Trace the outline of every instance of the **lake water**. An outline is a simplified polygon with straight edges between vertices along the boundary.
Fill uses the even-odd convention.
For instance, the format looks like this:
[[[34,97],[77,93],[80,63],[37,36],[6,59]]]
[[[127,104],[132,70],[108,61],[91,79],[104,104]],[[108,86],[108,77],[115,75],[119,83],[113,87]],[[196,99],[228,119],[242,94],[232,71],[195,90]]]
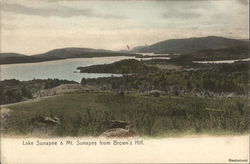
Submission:
[[[246,59],[232,60],[226,60],[212,61],[193,61],[193,63],[208,64],[219,64],[228,63],[229,64],[234,63],[240,61],[250,61],[250,58],[246,58]]]
[[[118,57],[110,57],[88,58],[79,58],[60,60],[44,62],[36,63],[13,64],[1,65],[1,80],[8,79],[17,79],[22,81],[31,80],[35,78],[38,79],[45,79],[52,78],[72,80],[75,81],[80,82],[83,77],[86,78],[111,77],[109,76],[123,76],[119,74],[114,74],[92,73],[80,73],[79,72],[76,68],[80,66],[87,66],[99,64],[107,64],[115,62],[120,60],[127,59],[132,59],[135,57],[126,57],[120,56]],[[78,73],[74,73],[76,70]]]
[[[171,54],[162,54],[148,53],[137,53],[143,56],[160,56],[158,55],[163,56],[169,56]]]
[[[143,58],[135,58],[138,60],[144,60],[159,59],[164,59],[169,60],[170,59],[169,55],[171,54],[162,54],[148,53],[137,53],[143,56],[145,57]]]
[[[146,60],[159,59],[169,60],[171,58],[169,57],[150,57],[146,58],[137,58],[137,60]]]

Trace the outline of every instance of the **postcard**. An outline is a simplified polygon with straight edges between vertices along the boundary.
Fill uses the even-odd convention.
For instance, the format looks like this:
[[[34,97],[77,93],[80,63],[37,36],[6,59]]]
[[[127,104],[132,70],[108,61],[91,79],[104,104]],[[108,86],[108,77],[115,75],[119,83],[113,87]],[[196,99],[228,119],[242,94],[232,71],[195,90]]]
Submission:
[[[86,164],[113,163],[230,163],[234,164],[249,163],[249,75],[249,0],[243,0],[128,0],[0,0],[1,4],[0,34],[1,40],[0,58],[1,70],[0,82],[1,156],[1,164],[62,164],[82,163]]]

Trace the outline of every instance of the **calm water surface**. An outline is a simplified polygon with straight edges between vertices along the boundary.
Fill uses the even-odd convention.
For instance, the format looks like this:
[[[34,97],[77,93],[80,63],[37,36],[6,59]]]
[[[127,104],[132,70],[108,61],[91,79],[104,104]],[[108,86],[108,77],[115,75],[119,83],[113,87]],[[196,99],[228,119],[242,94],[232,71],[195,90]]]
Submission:
[[[193,63],[208,64],[219,64],[228,63],[229,64],[241,61],[250,61],[250,58],[246,58],[246,59],[232,60],[226,60],[212,61],[193,61]]]
[[[7,79],[30,80],[35,79],[33,78],[39,79],[43,79],[52,78],[72,80],[75,81],[80,82],[83,77],[86,78],[111,77],[109,76],[122,76],[119,74],[114,74],[92,73],[73,73],[78,70],[76,68],[80,66],[87,66],[99,64],[107,64],[121,60],[126,59],[131,59],[135,57],[124,57],[120,56],[118,57],[110,57],[88,58],[79,58],[60,60],[52,61],[37,63],[13,64],[1,65],[1,80]]]

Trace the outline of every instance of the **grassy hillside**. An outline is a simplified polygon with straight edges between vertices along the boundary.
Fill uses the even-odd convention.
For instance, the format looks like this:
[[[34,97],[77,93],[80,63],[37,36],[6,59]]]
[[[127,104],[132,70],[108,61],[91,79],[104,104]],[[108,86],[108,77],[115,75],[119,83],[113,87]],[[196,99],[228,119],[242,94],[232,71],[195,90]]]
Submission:
[[[143,62],[133,59],[126,59],[124,60],[123,60],[110,64],[96,65],[84,67],[80,67],[76,68],[79,69],[81,73],[85,73],[83,72],[90,73],[114,73],[121,74],[140,73],[144,73],[155,72],[159,70],[157,67],[149,66],[145,65]]]
[[[78,94],[70,94],[47,98],[39,102],[35,102],[27,104],[14,105],[10,107],[13,111],[7,123],[8,127],[7,132],[11,134],[29,134],[43,126],[34,118],[41,116],[59,117],[61,124],[54,129],[53,135],[58,136],[98,136],[108,128],[110,119],[124,120],[130,122],[135,130],[142,136],[160,136],[177,134],[190,133],[194,134],[199,133],[242,133],[248,131],[247,116],[249,110],[246,99],[228,98],[209,98],[187,97],[166,96],[154,97],[146,95],[128,94],[130,95],[118,95],[114,93],[82,93]]]

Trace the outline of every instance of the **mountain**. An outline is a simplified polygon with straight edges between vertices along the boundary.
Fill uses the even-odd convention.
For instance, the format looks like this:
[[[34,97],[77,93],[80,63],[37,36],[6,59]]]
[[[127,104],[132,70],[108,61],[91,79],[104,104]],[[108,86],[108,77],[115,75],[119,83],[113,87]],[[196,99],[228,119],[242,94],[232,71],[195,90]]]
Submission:
[[[166,54],[164,53],[173,54],[187,54],[192,53],[203,50],[213,50],[230,48],[239,47],[248,47],[249,41],[243,40],[230,39],[226,38],[213,36],[207,37],[202,37],[182,39],[173,39],[164,41],[148,46],[144,46],[136,47],[130,51],[125,50],[123,51],[113,51],[100,49],[82,48],[73,47],[57,49],[52,50],[45,53],[29,56],[24,55],[15,53],[0,53],[1,58],[0,63],[1,64],[26,63],[42,62],[44,61],[57,60],[71,58],[86,58],[97,57],[120,56],[141,56],[135,53],[151,53]],[[205,52],[205,56],[210,53],[211,52]],[[228,52],[223,50],[224,55]]]
[[[147,48],[144,46],[136,46],[138,47],[134,47],[131,51],[132,52],[140,52],[143,48]]]
[[[13,57],[22,57],[26,56],[26,55],[15,53],[0,53],[0,57],[2,58]]]
[[[241,39],[241,40],[249,43],[249,39]]]
[[[114,56],[135,56],[129,52],[127,52],[125,53],[108,50],[98,49],[84,48],[68,47],[70,48],[65,48],[52,50],[42,54],[34,55],[32,56],[35,57],[44,58],[59,59],[72,58],[97,57]]]
[[[64,59],[71,58],[84,58],[99,57],[118,56],[137,56],[137,54],[134,54],[130,52],[119,52],[107,50],[99,49],[81,48],[77,48],[71,47],[69,48],[65,48],[52,50],[45,53],[34,55],[28,56],[19,54],[11,53],[0,53],[1,57],[0,64],[5,64],[24,63],[31,63],[47,61]]]
[[[240,40],[232,39],[221,37],[211,36],[207,36],[209,37],[201,37],[182,39],[173,39],[160,42],[154,44],[149,46],[139,47],[134,48],[131,52],[144,53],[156,53],[160,54],[169,53],[181,53],[179,54],[195,52],[197,51],[211,49],[220,49],[224,48],[235,47],[248,46],[248,42]]]

